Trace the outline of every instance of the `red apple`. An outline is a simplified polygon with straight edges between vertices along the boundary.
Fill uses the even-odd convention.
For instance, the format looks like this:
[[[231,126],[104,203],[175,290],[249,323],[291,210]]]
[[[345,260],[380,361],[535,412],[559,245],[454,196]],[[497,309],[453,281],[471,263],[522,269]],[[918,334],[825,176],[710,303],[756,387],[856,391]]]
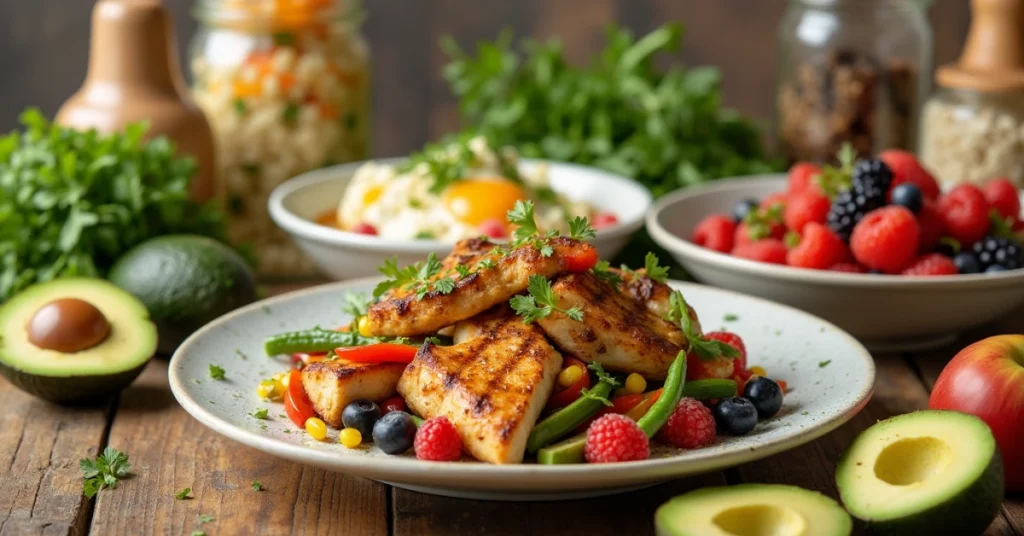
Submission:
[[[929,408],[954,410],[974,415],[985,421],[991,428],[1002,453],[1006,475],[1006,489],[1010,491],[1024,491],[1024,335],[1000,335],[981,340],[961,350],[942,371],[933,389],[929,403]]]

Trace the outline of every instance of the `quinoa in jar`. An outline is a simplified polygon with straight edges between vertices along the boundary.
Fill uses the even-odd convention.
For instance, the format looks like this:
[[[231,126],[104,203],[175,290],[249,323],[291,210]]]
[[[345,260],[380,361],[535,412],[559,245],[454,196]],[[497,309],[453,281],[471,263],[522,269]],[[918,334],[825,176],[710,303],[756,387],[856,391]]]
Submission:
[[[328,165],[364,159],[368,154],[369,86],[369,49],[359,29],[361,13],[351,0],[199,0],[195,13],[201,25],[191,45],[192,92],[211,124],[216,141],[218,191],[228,212],[230,238],[237,243],[250,244],[258,257],[261,276],[277,277],[313,274],[313,265],[271,220],[267,208],[268,195],[277,185],[298,174]]]

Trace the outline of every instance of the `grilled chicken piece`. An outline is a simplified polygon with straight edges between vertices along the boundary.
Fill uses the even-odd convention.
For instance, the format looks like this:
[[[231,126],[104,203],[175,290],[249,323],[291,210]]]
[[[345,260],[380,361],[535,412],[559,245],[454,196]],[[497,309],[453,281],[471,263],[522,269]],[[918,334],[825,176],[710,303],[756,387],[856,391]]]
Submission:
[[[378,401],[394,395],[397,383],[405,368],[405,364],[395,363],[359,363],[337,359],[332,361],[324,361],[311,363],[305,366],[301,373],[303,387],[311,401],[316,412],[325,422],[336,428],[342,427],[342,411],[352,401],[364,399]]]
[[[478,460],[496,464],[520,463],[523,458],[527,439],[551,393],[562,364],[562,356],[548,343],[538,326],[525,324],[504,305],[482,316],[459,324],[455,328],[455,339],[463,342],[446,347],[425,343],[400,379],[397,388],[411,410],[424,418],[447,417],[459,431],[465,449]]]
[[[590,273],[578,273],[561,276],[552,284],[552,289],[559,298],[559,307],[565,310],[578,305],[583,311],[583,321],[576,321],[557,311],[537,322],[556,346],[565,352],[586,362],[599,361],[606,370],[628,373],[636,372],[648,379],[665,380],[668,369],[684,343],[684,336],[678,325],[653,312],[645,300],[637,299],[632,293],[616,290],[612,285]],[[691,308],[691,318],[696,318]]]
[[[666,318],[670,310],[670,296],[673,290],[669,285],[650,278],[646,275],[646,271],[642,268],[634,271],[627,271],[611,268],[608,270],[618,274],[623,281],[618,287],[619,291],[624,291],[634,299],[644,304],[649,311],[662,318]],[[691,318],[697,331],[701,332],[699,320],[692,306],[689,310]]]
[[[547,241],[553,248],[553,254],[545,258],[532,243],[513,249],[504,256],[494,252],[495,244],[480,238],[464,240],[456,244],[452,253],[442,261],[441,268],[431,280],[450,277],[455,280],[454,290],[447,294],[431,291],[418,300],[414,292],[405,288],[388,290],[379,302],[371,305],[360,329],[366,333],[378,336],[403,336],[412,337],[433,334],[442,328],[470,318],[526,290],[529,276],[535,274],[552,277],[565,272],[589,269],[597,252],[588,244],[565,237],[555,237]],[[474,272],[461,278],[456,271],[458,264]],[[494,266],[477,271],[478,263],[488,259]]]

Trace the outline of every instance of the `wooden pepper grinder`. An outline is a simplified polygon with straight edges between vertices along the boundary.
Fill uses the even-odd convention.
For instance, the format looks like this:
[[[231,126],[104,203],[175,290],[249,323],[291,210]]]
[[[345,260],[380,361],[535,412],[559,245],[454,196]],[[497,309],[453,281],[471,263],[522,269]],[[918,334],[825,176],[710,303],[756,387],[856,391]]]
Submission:
[[[55,120],[59,124],[83,130],[93,128],[101,132],[119,131],[127,124],[142,121],[150,122],[147,138],[165,135],[174,142],[179,154],[192,156],[196,161],[197,171],[190,185],[190,197],[197,201],[206,201],[214,197],[214,143],[211,128],[202,112],[187,96],[177,56],[171,18],[158,0],[98,0],[93,11],[89,66],[83,86],[59,110]]]
[[[936,74],[936,81],[942,87],[960,88],[985,92],[1002,92],[1018,90],[1024,87],[1024,17],[1024,0],[972,0],[972,21],[964,48],[957,63],[941,67]]]

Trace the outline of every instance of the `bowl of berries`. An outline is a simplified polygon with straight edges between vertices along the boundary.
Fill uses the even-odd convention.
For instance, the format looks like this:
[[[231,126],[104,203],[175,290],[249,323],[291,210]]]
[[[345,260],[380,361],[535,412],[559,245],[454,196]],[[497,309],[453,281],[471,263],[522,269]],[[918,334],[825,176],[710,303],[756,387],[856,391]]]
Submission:
[[[836,164],[820,167],[806,163],[795,164],[788,173],[727,179],[670,194],[660,199],[647,214],[647,226],[654,240],[668,251],[698,281],[791,305],[822,317],[842,327],[874,350],[895,350],[941,346],[953,342],[959,333],[992,321],[1024,305],[1024,256],[1022,252],[1021,193],[1009,180],[996,178],[983,184],[960,184],[943,191],[932,175],[909,152],[886,151],[873,158],[855,160],[851,150],[843,148]]]

